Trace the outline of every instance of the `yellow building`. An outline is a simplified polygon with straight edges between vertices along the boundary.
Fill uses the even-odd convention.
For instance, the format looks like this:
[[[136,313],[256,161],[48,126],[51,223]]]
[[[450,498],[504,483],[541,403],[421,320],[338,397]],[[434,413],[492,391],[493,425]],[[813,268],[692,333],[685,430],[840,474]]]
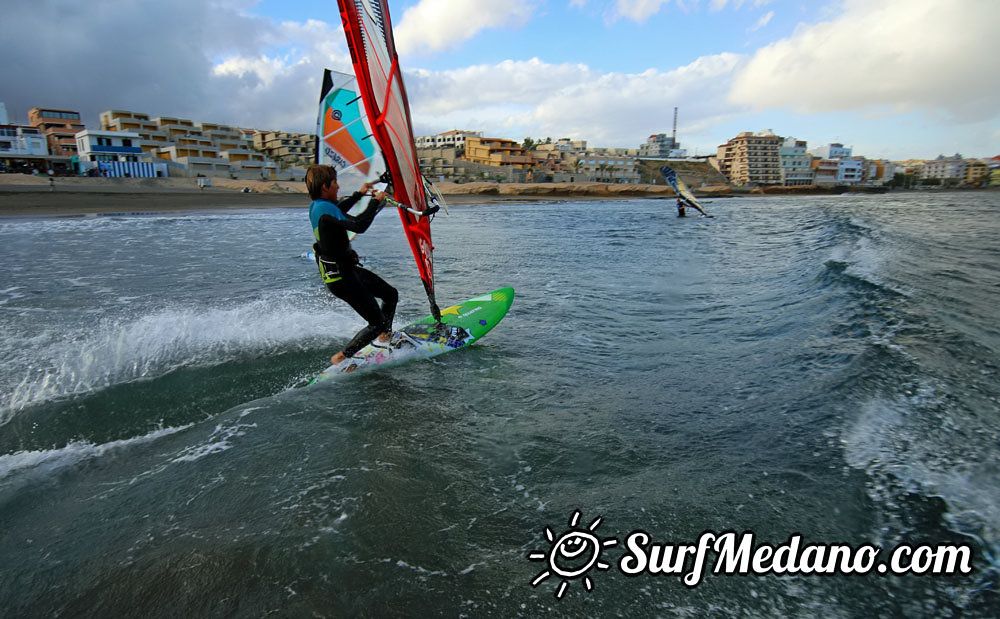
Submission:
[[[984,161],[971,159],[967,161],[965,184],[973,185],[988,180],[989,168],[987,164]]]
[[[533,158],[520,144],[512,140],[498,138],[466,137],[465,144],[465,154],[463,159],[476,163],[498,167],[508,166],[520,169],[527,169],[532,166]]]

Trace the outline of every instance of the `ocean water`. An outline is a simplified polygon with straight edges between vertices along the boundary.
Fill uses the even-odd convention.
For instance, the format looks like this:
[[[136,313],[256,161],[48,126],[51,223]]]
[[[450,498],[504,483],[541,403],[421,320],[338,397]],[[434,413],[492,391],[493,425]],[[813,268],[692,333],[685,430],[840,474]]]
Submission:
[[[301,387],[363,323],[320,285],[308,252],[311,234],[305,209],[0,220],[0,607],[4,616],[483,616],[1000,617],[1000,193],[939,193],[872,196],[740,198],[710,202],[715,219],[676,218],[669,200],[457,206],[434,221],[438,299],[443,306],[509,284],[518,292],[509,316],[477,345],[437,359]],[[660,544],[695,543],[704,532],[751,532],[761,541],[779,545],[796,533],[811,544],[965,545],[973,551],[971,574],[714,574],[688,588],[677,574],[622,574],[625,537],[638,529]],[[397,218],[387,211],[355,243],[366,264],[401,290],[398,324],[426,315],[426,301]],[[585,527],[603,540],[616,539],[585,578],[553,572],[529,556],[549,553],[552,535]]]

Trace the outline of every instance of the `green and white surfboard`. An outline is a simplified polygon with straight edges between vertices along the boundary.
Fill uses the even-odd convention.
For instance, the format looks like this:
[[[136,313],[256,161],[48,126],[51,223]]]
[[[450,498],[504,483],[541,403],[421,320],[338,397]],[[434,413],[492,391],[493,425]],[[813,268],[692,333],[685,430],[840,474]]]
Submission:
[[[515,295],[513,288],[506,287],[467,300],[461,303],[441,310],[442,324],[438,323],[429,315],[396,331],[388,344],[373,343],[360,350],[352,359],[355,366],[351,374],[381,366],[395,365],[411,361],[430,358],[468,346],[482,337],[500,322],[508,312]],[[310,384],[345,374],[344,368],[330,366],[316,377]]]

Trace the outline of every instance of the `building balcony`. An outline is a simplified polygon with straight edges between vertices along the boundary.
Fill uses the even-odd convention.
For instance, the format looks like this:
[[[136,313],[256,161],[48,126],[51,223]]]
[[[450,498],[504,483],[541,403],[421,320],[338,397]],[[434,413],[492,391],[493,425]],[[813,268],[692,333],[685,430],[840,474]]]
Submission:
[[[142,147],[110,146],[112,145],[95,145],[91,144],[88,149],[90,153],[111,154],[142,154]]]

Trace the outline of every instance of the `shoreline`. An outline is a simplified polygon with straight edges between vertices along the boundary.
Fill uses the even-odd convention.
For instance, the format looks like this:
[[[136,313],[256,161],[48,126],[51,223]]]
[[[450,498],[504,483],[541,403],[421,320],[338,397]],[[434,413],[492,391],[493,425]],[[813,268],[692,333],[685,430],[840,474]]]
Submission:
[[[305,209],[310,202],[303,183],[288,181],[246,181],[213,178],[211,187],[197,189],[195,178],[102,178],[56,177],[51,181],[45,176],[2,174],[0,178],[0,217],[116,215],[298,207]],[[674,192],[666,185],[628,185],[597,183],[502,184],[485,182],[461,184],[443,182],[436,185],[450,205],[473,205],[638,199],[674,200]],[[769,187],[743,191],[724,186],[697,188],[693,193],[702,198],[759,197],[808,195],[835,195],[844,192],[823,187]],[[851,192],[876,194],[888,192],[879,188],[852,188]],[[998,188],[960,189],[955,191],[990,191]]]
[[[278,194],[270,193],[149,191],[145,192],[60,191],[40,190],[12,190],[0,188],[0,217],[70,217],[74,216],[169,213],[279,208],[308,208],[310,201],[307,194]],[[445,194],[445,201],[452,206],[503,204],[533,202],[558,202],[615,199],[607,196],[539,195]],[[638,196],[621,196],[617,199],[642,197]]]

